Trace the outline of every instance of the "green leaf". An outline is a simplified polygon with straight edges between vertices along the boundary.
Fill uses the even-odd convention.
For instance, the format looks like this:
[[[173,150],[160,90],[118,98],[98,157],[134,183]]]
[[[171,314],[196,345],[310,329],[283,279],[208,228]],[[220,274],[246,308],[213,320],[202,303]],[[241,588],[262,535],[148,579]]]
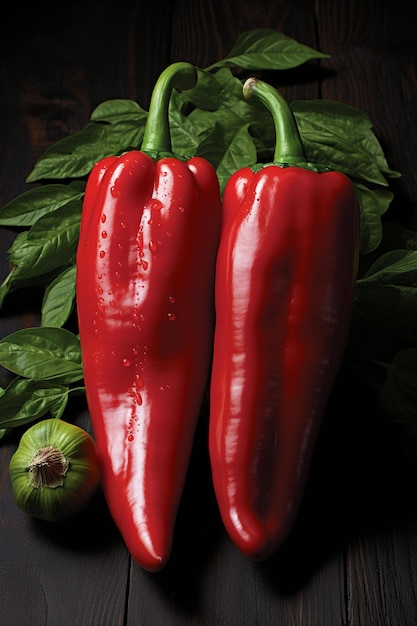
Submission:
[[[48,148],[36,163],[32,171],[27,178],[28,183],[46,179],[61,179],[83,177],[89,174],[95,163],[105,157],[119,154],[133,147],[138,147],[142,140],[144,129],[142,125],[138,125],[133,121],[128,120],[116,124],[88,123],[86,127],[72,135],[59,141]]]
[[[417,250],[398,249],[387,252],[381,256],[371,265],[366,274],[361,280],[362,283],[375,283],[389,285],[387,284],[409,287],[417,287]]]
[[[385,189],[371,189],[362,184],[355,184],[356,190],[360,207],[361,219],[360,248],[360,255],[368,254],[376,249],[382,241],[383,233],[383,228],[381,220],[381,216],[387,211],[393,198],[393,193]]]
[[[75,265],[66,269],[46,288],[41,310],[41,320],[40,325],[43,327],[62,327],[68,319],[74,307],[76,267]]]
[[[186,105],[191,103],[195,107],[204,111],[215,111],[221,105],[218,88],[218,82],[215,76],[200,68],[196,68],[198,78],[196,86],[192,89],[181,91],[173,90],[171,97],[171,103],[172,107],[182,112]]]
[[[346,352],[362,375],[378,387],[381,383],[381,368],[385,369],[399,351],[407,347],[417,349],[417,250],[396,249],[384,253],[372,263],[365,276],[357,281],[356,286],[351,331]]]
[[[81,201],[72,200],[54,211],[39,218],[29,231],[25,231],[17,235],[9,251],[9,262],[16,267],[12,280],[25,279],[40,276],[69,264],[74,257],[78,241],[81,210]]]
[[[115,99],[101,103],[93,112],[89,123],[83,128],[72,135],[57,142],[47,149],[37,162],[28,177],[26,182],[33,182],[46,179],[58,179],[84,177],[88,175],[95,163],[105,157],[119,154],[129,149],[139,147],[142,140],[147,114],[137,103],[131,100]]]
[[[272,117],[265,107],[259,104],[246,102],[243,98],[241,81],[234,77],[230,70],[224,68],[215,74],[218,96],[218,108],[214,111],[206,111],[196,108],[189,115],[187,119],[193,122],[193,126],[196,130],[197,136],[196,140],[198,145],[203,141],[207,144],[208,139],[213,132],[217,138],[218,128],[222,128],[223,136],[224,151],[227,150],[235,135],[250,123],[251,129],[257,137],[264,138],[268,128],[272,128]],[[245,160],[246,155],[242,154],[241,163],[251,159],[252,152]]]
[[[0,212],[0,226],[26,227],[31,226],[41,217],[63,206],[69,202],[81,200],[83,196],[83,190],[81,191],[68,185],[58,184],[50,184],[29,190],[18,196],[3,207]]]
[[[9,371],[20,376],[37,380],[52,380],[56,382],[68,384],[83,378],[83,373],[79,340],[74,334],[61,328],[34,327],[17,331],[9,335],[0,341],[0,364]]]
[[[363,277],[356,282],[352,331],[350,341],[350,350],[356,354],[380,361],[389,361],[398,349],[408,345],[417,347],[417,250],[394,250],[382,254],[369,268]]]
[[[51,383],[16,377],[6,389],[4,394],[0,399],[0,426],[5,429],[24,425],[43,417],[50,411],[54,411],[54,415],[58,416],[58,406],[65,407],[68,397],[68,387]]]
[[[249,164],[248,161],[252,164],[256,162],[256,149],[253,140],[248,131],[248,125],[239,129],[232,139],[230,143],[225,143],[225,133],[224,129],[220,124],[216,124],[213,130],[199,145],[197,151],[197,155],[202,157],[209,161],[217,171],[221,192],[222,192],[227,181],[233,173]]]
[[[362,182],[372,183],[381,186],[387,186],[385,174],[398,177],[398,173],[388,169],[385,165],[385,161],[382,150],[373,133],[371,123],[365,114],[352,107],[336,102],[319,100],[317,101],[299,101],[292,103],[291,107],[295,116],[306,152],[309,160],[326,165],[332,168],[345,173],[352,178]]]
[[[91,113],[90,121],[99,122],[107,122],[111,124],[117,124],[130,121],[139,126],[143,126],[146,122],[148,114],[137,102],[129,99],[112,99],[103,102],[97,106],[95,110]]]
[[[211,86],[216,82],[217,109],[213,111],[194,108],[188,116],[184,116],[177,107],[182,103],[178,100],[173,102],[170,110],[171,118],[171,134],[173,149],[176,154],[186,155],[191,145],[193,153],[206,159],[217,169],[222,189],[228,177],[238,169],[256,161],[256,152],[252,138],[248,134],[249,124],[259,129],[264,128],[264,120],[272,118],[264,107],[255,107],[247,103],[243,98],[241,81],[235,78],[229,70],[224,68],[217,72],[214,78],[209,75],[208,82]],[[188,91],[181,95],[185,97]]]
[[[69,392],[57,397],[55,402],[51,402],[49,409],[52,417],[56,419],[62,419],[63,415],[68,404]]]
[[[3,282],[0,286],[0,309],[3,304],[5,298],[9,292],[12,285],[15,268],[12,268],[3,281]]]
[[[181,112],[174,108],[170,107],[169,115],[170,131],[172,147],[174,154],[182,157],[187,158],[195,154],[200,139],[198,138],[200,129],[196,126],[190,117],[185,117]]]
[[[217,168],[224,155],[225,149],[224,132],[223,128],[220,124],[216,123],[212,130],[206,136],[197,147],[196,155],[206,159],[212,164],[214,168]]]
[[[283,70],[296,67],[312,59],[328,58],[329,55],[319,52],[277,31],[268,29],[255,29],[241,34],[230,52],[221,60],[210,66],[210,70],[224,66],[233,66],[250,70]]]
[[[233,173],[242,168],[255,163],[257,154],[256,148],[252,138],[249,133],[247,125],[238,131],[229,145],[220,162],[217,168],[217,173],[221,191],[222,193],[227,182]]]

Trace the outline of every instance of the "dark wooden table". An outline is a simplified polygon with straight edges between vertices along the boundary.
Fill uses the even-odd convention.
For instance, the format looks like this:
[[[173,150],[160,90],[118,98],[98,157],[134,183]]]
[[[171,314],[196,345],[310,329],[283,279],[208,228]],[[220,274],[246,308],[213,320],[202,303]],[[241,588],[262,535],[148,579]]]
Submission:
[[[220,521],[211,486],[204,426],[197,434],[189,476],[179,514],[172,557],[165,570],[155,575],[144,571],[131,560],[99,494],[84,513],[71,522],[55,525],[34,521],[18,510],[13,502],[7,465],[17,443],[17,433],[0,441],[0,623],[5,626],[223,625],[228,626],[412,626],[417,623],[417,518],[415,461],[405,453],[397,427],[381,412],[371,389],[344,365],[336,384],[315,452],[304,501],[294,531],[281,550],[267,562],[258,565],[246,560],[229,541]],[[390,211],[393,220],[417,228],[417,2],[413,0],[314,0],[281,1],[267,0],[160,0],[155,2],[94,0],[64,4],[47,2],[10,6],[8,18],[2,18],[0,42],[0,206],[26,190],[25,178],[46,147],[84,127],[94,107],[110,98],[131,98],[147,109],[155,79],[170,62],[184,59],[204,68],[225,55],[241,32],[260,27],[272,28],[331,55],[315,73],[302,71],[275,77],[287,99],[332,98],[367,112],[391,166],[403,174],[394,184],[395,199]],[[16,295],[10,298],[0,314],[0,336],[36,323],[39,301]],[[0,232],[0,266],[2,278],[7,272],[6,252],[14,233],[4,228]],[[70,405],[73,419],[88,428],[89,418],[83,403]]]

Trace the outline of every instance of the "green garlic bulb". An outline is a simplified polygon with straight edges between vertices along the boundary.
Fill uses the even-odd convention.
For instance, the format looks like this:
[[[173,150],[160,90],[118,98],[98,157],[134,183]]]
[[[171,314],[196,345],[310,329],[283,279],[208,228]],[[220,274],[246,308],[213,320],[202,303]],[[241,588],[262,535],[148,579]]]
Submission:
[[[47,521],[62,521],[71,517],[81,510],[88,502],[98,487],[99,477],[96,447],[93,439],[86,431],[79,427],[52,417],[37,423],[30,428],[22,435],[18,448],[10,460],[9,471],[14,499],[19,508],[29,515]]]

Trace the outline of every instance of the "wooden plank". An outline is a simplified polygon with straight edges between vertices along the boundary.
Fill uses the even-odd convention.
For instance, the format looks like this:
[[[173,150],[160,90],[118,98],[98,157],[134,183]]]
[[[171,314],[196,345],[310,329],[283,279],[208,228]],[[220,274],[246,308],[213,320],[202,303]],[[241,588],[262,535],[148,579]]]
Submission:
[[[360,625],[373,624],[389,624],[393,626],[402,626],[415,623],[417,616],[417,598],[415,582],[415,532],[416,522],[415,517],[400,522],[396,521],[391,528],[377,529],[364,534],[356,542],[352,542],[348,554],[348,574],[349,618],[351,623]]]
[[[7,624],[54,626],[61,623],[101,626],[148,624],[198,625],[203,624],[359,626],[400,626],[417,621],[415,550],[416,546],[415,465],[405,458],[393,429],[376,410],[374,396],[363,401],[356,377],[345,371],[341,375],[324,421],[299,518],[289,541],[270,561],[259,565],[246,560],[230,542],[220,521],[212,489],[207,450],[207,414],[203,414],[177,523],[172,557],[165,571],[151,575],[132,562],[111,519],[101,493],[75,521],[55,527],[28,519],[13,503],[8,476],[8,461],[18,441],[18,432],[0,446],[0,543],[3,551],[0,566],[0,622]],[[404,174],[395,184],[397,195],[392,215],[405,223],[416,223],[416,144],[411,138],[417,136],[415,106],[417,102],[415,4],[404,0],[363,3],[357,0],[336,4],[330,0],[268,1],[178,0],[147,4],[131,0],[118,4],[94,1],[61,9],[47,3],[26,7],[24,16],[17,10],[8,18],[10,27],[0,43],[0,205],[22,192],[33,164],[47,147],[84,126],[96,105],[110,98],[133,98],[146,108],[157,76],[171,61],[188,60],[203,68],[226,54],[240,33],[253,28],[273,28],[332,55],[330,60],[291,72],[272,72],[267,75],[289,100],[323,97],[338,100],[360,108],[370,116],[392,166]],[[0,314],[0,336],[36,321],[36,306],[15,295]],[[3,229],[0,234],[0,274],[6,275],[5,255],[13,234]],[[74,419],[89,428],[89,419],[83,407],[74,404]]]
[[[110,519],[102,498],[98,496],[80,516],[66,523],[53,525],[32,520],[25,514],[17,511],[8,485],[4,479],[0,503],[2,559],[0,567],[1,597],[0,615],[4,624],[28,626],[65,623],[115,626],[123,624],[127,567],[126,553]],[[6,450],[2,450],[2,458],[7,458],[6,451],[12,454],[12,445]],[[6,476],[5,470],[1,473]]]

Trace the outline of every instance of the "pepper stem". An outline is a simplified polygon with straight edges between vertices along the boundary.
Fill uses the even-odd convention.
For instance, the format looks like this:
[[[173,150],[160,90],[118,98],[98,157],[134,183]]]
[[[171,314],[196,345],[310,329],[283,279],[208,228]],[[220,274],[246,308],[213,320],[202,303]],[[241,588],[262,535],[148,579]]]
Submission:
[[[156,83],[152,94],[147,122],[146,123],[142,145],[141,147],[142,151],[150,153],[170,153],[172,149],[169,125],[169,119],[168,108],[172,90],[175,88],[179,90],[188,90],[195,86],[197,79],[197,73],[195,68],[192,64],[184,62],[179,62],[170,65],[160,75]]]
[[[274,158],[275,163],[295,164],[306,161],[306,157],[296,121],[294,116],[285,98],[272,86],[258,79],[252,77],[247,79],[243,86],[243,94],[245,99],[249,100],[252,96],[256,96],[266,107],[272,115],[275,127],[276,139]]]

